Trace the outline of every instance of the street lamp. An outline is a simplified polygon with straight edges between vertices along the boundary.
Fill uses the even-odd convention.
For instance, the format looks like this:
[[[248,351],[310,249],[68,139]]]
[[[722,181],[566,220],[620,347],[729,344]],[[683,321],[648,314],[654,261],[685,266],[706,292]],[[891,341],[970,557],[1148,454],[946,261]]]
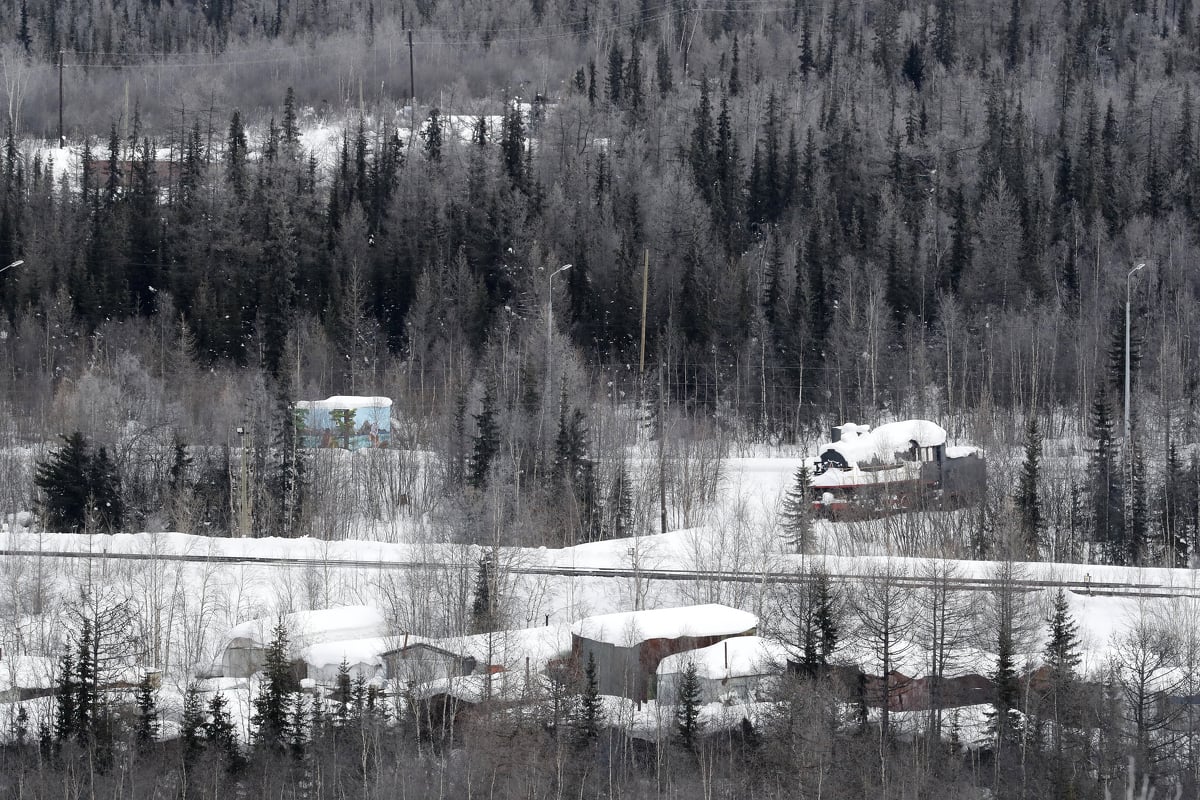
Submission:
[[[0,274],[10,269],[21,266],[25,263],[23,259],[17,260],[0,269]]]
[[[1131,282],[1134,274],[1146,266],[1146,262],[1138,262],[1127,274],[1126,290],[1125,343],[1124,400],[1124,434],[1127,441],[1130,434],[1130,366],[1131,356],[1130,333],[1131,306],[1130,299]]]

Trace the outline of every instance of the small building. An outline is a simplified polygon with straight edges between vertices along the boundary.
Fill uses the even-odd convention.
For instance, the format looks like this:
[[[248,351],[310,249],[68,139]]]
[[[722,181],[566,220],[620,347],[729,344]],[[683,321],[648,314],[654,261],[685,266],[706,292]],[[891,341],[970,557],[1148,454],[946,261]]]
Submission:
[[[669,656],[661,661],[657,669],[657,693],[665,702],[677,697],[680,684],[689,665],[695,666],[703,703],[713,703],[732,696],[747,701],[758,700],[759,689],[763,681],[782,674],[787,666],[787,649],[778,642],[758,636],[741,636],[726,639],[714,645]]]
[[[730,637],[755,635],[758,622],[756,615],[716,603],[685,607],[628,612],[594,616],[576,622],[572,627],[572,655],[583,669],[594,658],[599,693],[626,697],[639,702],[657,697],[656,675],[659,664],[668,656],[713,645]]]
[[[409,686],[470,675],[516,672],[535,674],[544,672],[550,662],[569,653],[571,646],[571,631],[565,624],[508,630],[466,636],[407,642],[398,648],[382,653],[387,679]]]
[[[904,420],[874,427],[849,423],[831,428],[831,440],[821,446],[816,457],[809,460],[813,510],[827,516],[870,516],[918,508],[933,503],[955,507],[977,500],[986,485],[986,465],[977,448],[966,446],[948,446],[946,429],[928,420]]]
[[[227,632],[223,649],[208,677],[248,677],[262,668],[274,629],[281,621],[287,631],[291,650],[288,657],[298,661],[304,649],[319,643],[343,642],[368,638],[384,638],[387,634],[387,627],[382,613],[377,609],[367,606],[350,606],[327,609],[294,612],[277,617],[262,617],[242,622]],[[308,669],[300,662],[298,672],[305,673]]]
[[[334,396],[320,401],[296,401],[294,408],[301,446],[308,448],[337,448],[351,450],[370,448],[384,448],[389,446],[392,400],[385,397],[351,396]]]

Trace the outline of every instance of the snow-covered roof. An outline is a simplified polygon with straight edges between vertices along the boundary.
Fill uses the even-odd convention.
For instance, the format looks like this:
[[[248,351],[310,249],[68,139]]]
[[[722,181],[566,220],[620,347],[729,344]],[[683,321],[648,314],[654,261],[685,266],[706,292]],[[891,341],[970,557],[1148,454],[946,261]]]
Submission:
[[[576,636],[619,646],[627,646],[651,639],[673,639],[683,637],[728,636],[746,633],[757,626],[759,620],[754,614],[719,604],[708,604],[673,608],[616,613],[589,617],[574,623],[572,633]]]
[[[451,653],[474,658],[478,663],[514,669],[523,665],[527,657],[532,668],[539,669],[552,659],[567,653],[571,647],[571,629],[564,625],[508,630],[474,635],[422,641],[409,644],[409,648],[418,645],[433,647]]]
[[[961,458],[976,454],[980,451],[978,448],[970,446],[947,446],[944,451],[945,457],[949,459]]]
[[[872,430],[866,426],[849,424],[840,426],[841,438],[838,442],[830,442],[822,445],[819,451],[822,455],[830,450],[837,451],[851,468],[859,462],[868,463],[878,460],[886,463],[894,461],[894,453],[908,450],[914,440],[921,447],[931,447],[945,444],[947,437],[946,431],[935,423],[925,420],[906,420],[883,424]]]
[[[356,408],[391,408],[392,400],[386,397],[366,396],[332,396],[324,400],[304,401],[296,401],[295,406],[299,409],[331,409],[329,410]]]
[[[345,606],[326,609],[293,612],[280,617],[262,617],[243,622],[230,629],[226,635],[226,640],[244,639],[255,645],[266,646],[277,623],[282,621],[293,646],[301,649],[321,642],[342,642],[352,640],[386,636],[388,632],[383,614],[376,608],[369,606]]]
[[[344,659],[348,665],[365,664],[382,666],[381,654],[394,646],[396,639],[392,637],[367,637],[357,639],[319,642],[304,648],[299,655],[308,664],[318,668],[339,666]]]
[[[736,636],[710,646],[671,655],[662,660],[657,669],[659,676],[684,672],[689,664],[695,663],[699,678],[720,679],[768,674],[780,671],[787,663],[787,650],[780,642],[757,636]]]

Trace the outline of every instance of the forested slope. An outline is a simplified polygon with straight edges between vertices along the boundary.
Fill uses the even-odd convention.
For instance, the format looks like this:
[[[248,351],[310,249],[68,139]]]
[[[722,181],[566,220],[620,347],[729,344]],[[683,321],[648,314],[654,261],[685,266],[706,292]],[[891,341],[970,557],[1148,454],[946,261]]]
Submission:
[[[498,484],[545,492],[556,520],[569,493],[579,537],[601,535],[587,508],[618,507],[630,477],[614,446],[634,441],[636,429],[615,405],[644,398],[652,417],[671,419],[674,440],[707,438],[712,430],[769,442],[812,436],[830,421],[931,417],[978,443],[1016,443],[1024,419],[1037,415],[1051,437],[1090,437],[1104,453],[1077,487],[1097,515],[1136,501],[1148,520],[1158,476],[1190,486],[1186,446],[1195,436],[1197,281],[1192,263],[1200,201],[1195,85],[1196,12],[1189,3],[834,3],[685,5],[497,4],[195,6],[169,3],[62,6],[25,1],[1,13],[11,114],[0,192],[0,262],[26,262],[0,275],[6,403],[24,442],[79,428],[111,446],[136,426],[173,432],[180,444],[229,444],[234,425],[252,422],[258,447],[286,441],[286,400],[342,392],[395,396],[414,444],[440,452],[440,489]],[[53,131],[54,54],[62,51],[80,163],[65,174],[32,153],[26,135]],[[1132,304],[1133,446],[1119,454],[1126,292]],[[345,120],[339,154],[325,162],[303,146],[305,128]],[[167,492],[170,457],[145,466],[147,498]],[[408,90],[405,27],[414,29],[417,106],[401,107]],[[1195,528],[1194,490],[1172,503],[1187,520]],[[301,466],[279,466],[285,485]]]

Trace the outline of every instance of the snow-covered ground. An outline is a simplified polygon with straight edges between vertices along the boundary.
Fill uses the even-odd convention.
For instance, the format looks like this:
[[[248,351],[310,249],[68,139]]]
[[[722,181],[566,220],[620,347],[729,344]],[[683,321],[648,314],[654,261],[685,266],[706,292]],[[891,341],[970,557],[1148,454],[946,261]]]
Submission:
[[[427,528],[406,523],[388,525],[389,537],[400,531],[408,541],[285,539],[217,539],[175,532],[84,535],[34,532],[25,516],[0,530],[0,549],[25,553],[0,558],[0,584],[8,588],[0,603],[0,671],[14,655],[57,657],[64,645],[63,608],[77,601],[80,587],[101,585],[134,607],[140,637],[159,643],[148,660],[162,669],[165,704],[177,703],[193,674],[212,664],[229,638],[252,619],[258,627],[282,614],[340,607],[375,609],[361,612],[337,638],[303,637],[304,654],[330,668],[342,657],[377,666],[370,649],[397,645],[398,635],[436,639],[466,632],[481,550],[477,547],[419,540]],[[724,459],[717,503],[700,514],[703,525],[662,533],[560,548],[505,548],[500,555],[500,591],[506,625],[515,629],[556,626],[557,631],[590,615],[718,602],[759,616],[762,634],[776,629],[787,590],[761,579],[764,574],[795,574],[817,567],[840,576],[866,576],[884,571],[911,577],[949,568],[958,579],[994,579],[1002,571],[999,563],[888,556],[875,547],[864,555],[854,543],[869,523],[818,523],[818,555],[792,554],[774,526],[777,504],[803,457],[802,453],[754,452]],[[1184,569],[1142,569],[1080,564],[1032,563],[1015,565],[1013,573],[1025,582],[1046,582],[1047,588],[1022,595],[1030,623],[1018,654],[1021,668],[1037,666],[1054,583],[1151,585],[1173,590],[1176,597],[1109,597],[1079,591],[1067,594],[1071,612],[1079,622],[1084,672],[1099,674],[1112,657],[1118,636],[1142,620],[1200,621],[1198,572]],[[912,675],[923,675],[927,657],[918,632],[924,595],[912,589],[914,631],[897,649],[895,668]],[[994,666],[993,637],[978,635],[959,643],[954,671],[988,673]],[[837,657],[875,670],[872,648],[855,635],[850,615]],[[648,737],[664,724],[653,703],[634,710],[613,700],[614,708]],[[204,686],[228,693],[236,718],[248,706],[254,682],[242,680]],[[735,582],[719,575],[681,580],[654,580],[642,571],[747,572],[752,578]],[[704,712],[734,724],[758,711],[729,704]],[[987,592],[966,594],[973,620],[986,617]],[[949,529],[963,526],[955,511],[921,515]],[[29,597],[43,597],[43,614],[33,614]],[[852,598],[861,586],[850,579],[843,596]],[[969,738],[971,714],[964,711],[964,740]],[[579,574],[588,571],[621,570],[621,575]],[[63,558],[58,553],[91,554],[94,558]],[[103,558],[115,554],[138,556],[137,560]]]

